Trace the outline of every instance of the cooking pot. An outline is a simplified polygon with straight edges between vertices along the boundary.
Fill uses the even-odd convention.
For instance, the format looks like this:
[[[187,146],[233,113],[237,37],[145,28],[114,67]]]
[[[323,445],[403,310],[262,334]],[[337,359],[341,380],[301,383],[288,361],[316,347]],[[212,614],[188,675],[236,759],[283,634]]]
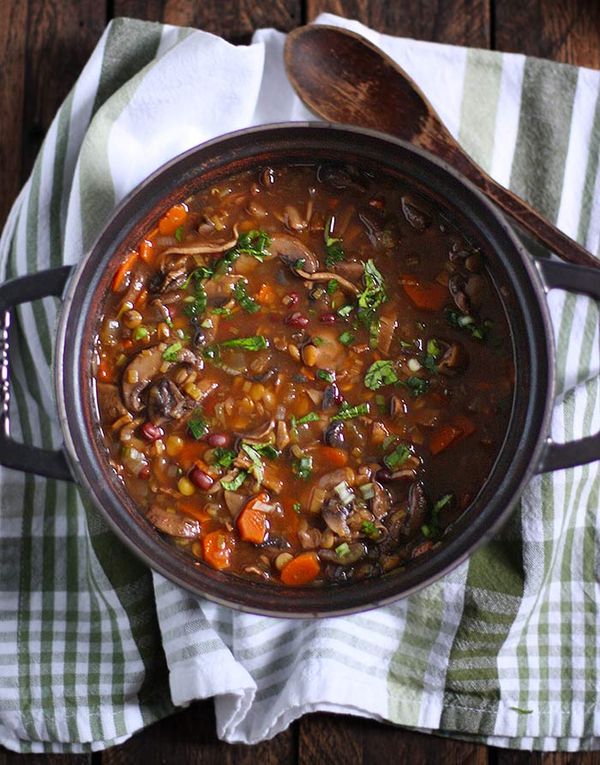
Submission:
[[[0,435],[0,464],[58,479],[75,480],[88,494],[121,540],[149,565],[189,591],[239,609],[271,615],[300,616],[330,616],[378,606],[414,592],[445,574],[492,537],[510,514],[528,481],[537,473],[569,467],[600,458],[600,434],[565,444],[552,443],[549,432],[555,381],[553,331],[545,296],[550,289],[559,288],[600,298],[600,271],[546,259],[534,261],[523,249],[500,213],[461,175],[431,155],[408,144],[373,131],[314,123],[292,123],[244,130],[210,141],[173,159],[144,181],[119,205],[90,251],[76,267],[61,267],[15,279],[0,286],[0,308],[3,318],[2,349],[3,420]],[[407,564],[405,568],[373,579],[330,586],[292,588],[238,578],[191,561],[190,557],[162,538],[139,511],[109,463],[101,438],[91,365],[93,345],[112,278],[124,255],[170,206],[200,189],[235,173],[263,164],[317,162],[322,160],[347,162],[397,177],[437,202],[466,235],[482,246],[489,273],[500,293],[510,326],[515,363],[515,393],[506,436],[486,483],[465,513],[448,529],[442,544]],[[9,336],[10,312],[15,305],[50,295],[63,296],[54,357],[54,388],[65,445],[56,452],[16,443],[10,436],[9,406],[10,396]]]

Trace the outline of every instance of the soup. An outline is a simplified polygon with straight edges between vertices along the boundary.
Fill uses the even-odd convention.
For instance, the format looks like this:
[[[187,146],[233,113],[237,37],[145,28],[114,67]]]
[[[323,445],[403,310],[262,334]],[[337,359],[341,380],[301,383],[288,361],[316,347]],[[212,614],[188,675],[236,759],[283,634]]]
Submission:
[[[394,178],[343,165],[322,164],[263,168],[234,176],[173,206],[123,260],[113,277],[94,351],[94,371],[101,430],[109,461],[149,524],[189,555],[190,565],[206,565],[236,575],[288,586],[345,582],[378,575],[403,566],[442,542],[447,528],[468,507],[483,485],[502,444],[511,408],[514,373],[510,335],[501,300],[487,272],[484,253],[457,228],[447,213]]]

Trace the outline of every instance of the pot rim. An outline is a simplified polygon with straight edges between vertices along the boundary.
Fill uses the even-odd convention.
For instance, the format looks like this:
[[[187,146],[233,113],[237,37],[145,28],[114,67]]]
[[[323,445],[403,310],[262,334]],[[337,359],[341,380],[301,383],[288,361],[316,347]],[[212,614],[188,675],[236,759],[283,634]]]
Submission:
[[[500,211],[469,180],[443,160],[418,147],[379,131],[323,122],[285,122],[252,127],[225,134],[190,149],[165,163],[139,184],[117,205],[92,246],[70,275],[64,295],[64,303],[58,326],[54,370],[56,399],[69,462],[76,478],[121,541],[150,567],[185,589],[222,605],[250,613],[292,618],[323,617],[351,614],[385,605],[414,593],[452,571],[477,549],[492,538],[510,516],[526,485],[535,473],[549,430],[554,392],[555,370],[555,350],[549,309],[544,298],[545,288],[535,264]],[[190,573],[191,565],[182,566],[174,547],[170,545],[171,553],[157,561],[159,533],[148,527],[142,541],[130,538],[131,525],[125,522],[124,506],[115,514],[103,504],[104,487],[93,482],[96,476],[86,471],[84,461],[94,466],[89,450],[90,434],[82,425],[81,406],[75,372],[64,360],[72,358],[76,369],[81,365],[80,356],[73,350],[86,322],[80,312],[74,320],[73,306],[81,295],[86,301],[99,287],[81,283],[93,257],[107,253],[103,243],[112,225],[165,174],[178,167],[182,169],[200,154],[215,154],[240,140],[255,139],[256,145],[273,133],[284,138],[291,133],[315,136],[337,134],[350,138],[347,154],[352,151],[352,138],[366,138],[411,154],[421,163],[449,176],[452,183],[458,183],[471,199],[467,218],[485,218],[516,254],[528,281],[520,284],[534,297],[539,328],[532,334],[545,358],[539,359],[543,385],[523,394],[535,399],[536,433],[527,433],[526,448],[521,448],[519,456],[520,477],[503,507],[489,520],[481,507],[469,525],[469,531],[442,545],[438,553],[423,555],[409,570],[423,575],[412,577],[413,582],[395,590],[390,583],[388,593],[370,600],[369,591],[383,588],[372,583],[393,582],[393,573],[348,585],[328,585],[318,588],[286,588],[280,604],[265,607],[249,596],[249,603],[219,594],[223,587],[214,592],[190,584],[185,575]],[[255,585],[230,574],[226,576],[231,587],[263,594],[282,592],[273,585]],[[346,599],[348,606],[335,606],[336,593],[350,593],[350,588],[358,590],[358,595]],[[517,391],[506,434],[496,462],[505,450],[513,419]],[[302,602],[307,599],[322,601],[322,605],[305,607]],[[359,147],[356,156],[358,163],[366,157]],[[114,248],[109,260],[120,250],[122,243]],[[489,234],[480,233],[480,239],[489,242]],[[89,453],[82,455],[78,447],[87,448]],[[512,334],[512,319],[506,315]],[[73,321],[79,335],[71,331]],[[467,509],[461,518],[471,514]],[[231,165],[231,157],[223,166]]]

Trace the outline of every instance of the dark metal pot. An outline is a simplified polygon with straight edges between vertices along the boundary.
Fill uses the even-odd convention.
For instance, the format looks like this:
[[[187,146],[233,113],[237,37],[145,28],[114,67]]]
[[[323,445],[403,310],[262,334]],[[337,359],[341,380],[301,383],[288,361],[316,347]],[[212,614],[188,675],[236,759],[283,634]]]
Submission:
[[[375,132],[317,124],[296,123],[248,130],[225,136],[191,150],[163,166],[123,201],[86,257],[76,268],[64,267],[16,279],[0,286],[0,304],[5,326],[2,368],[4,395],[0,441],[0,464],[60,479],[75,479],[93,500],[117,535],[148,565],[194,593],[240,609],[269,615],[320,616],[348,613],[387,603],[424,587],[455,567],[480,545],[489,540],[508,517],[528,481],[536,474],[600,459],[600,434],[567,444],[555,444],[548,438],[555,380],[552,327],[545,297],[549,289],[560,288],[600,298],[600,271],[546,260],[531,261],[498,211],[458,173],[430,155],[407,144]],[[205,185],[255,165],[305,161],[340,160],[390,172],[406,180],[448,209],[463,230],[484,247],[489,272],[502,296],[511,330],[516,367],[515,397],[506,439],[487,481],[473,503],[447,534],[443,546],[412,561],[404,570],[360,582],[316,588],[287,588],[240,579],[193,562],[154,530],[137,509],[107,461],[100,437],[91,367],[92,346],[102,312],[104,297],[125,248],[137,241],[171,205]],[[8,330],[11,307],[49,295],[62,295],[63,301],[55,354],[54,383],[64,442],[63,450],[52,452],[15,443],[10,437],[9,408]]]

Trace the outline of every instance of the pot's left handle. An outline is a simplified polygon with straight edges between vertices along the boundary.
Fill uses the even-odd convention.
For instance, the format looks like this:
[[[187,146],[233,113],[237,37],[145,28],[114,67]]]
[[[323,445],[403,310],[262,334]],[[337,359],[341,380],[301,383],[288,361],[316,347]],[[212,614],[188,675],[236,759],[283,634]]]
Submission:
[[[66,282],[72,269],[68,265],[9,280],[0,286],[0,464],[7,467],[61,480],[73,480],[63,449],[51,450],[28,445],[15,441],[10,434],[10,362],[9,358],[11,311],[17,305],[50,296],[62,296]]]
[[[536,265],[541,276],[546,292],[555,288],[586,295],[600,302],[600,272],[595,269],[553,261],[539,260]],[[600,459],[600,431],[596,434],[566,443],[554,443],[551,438],[547,439],[538,468],[538,472],[547,472],[589,463]]]

